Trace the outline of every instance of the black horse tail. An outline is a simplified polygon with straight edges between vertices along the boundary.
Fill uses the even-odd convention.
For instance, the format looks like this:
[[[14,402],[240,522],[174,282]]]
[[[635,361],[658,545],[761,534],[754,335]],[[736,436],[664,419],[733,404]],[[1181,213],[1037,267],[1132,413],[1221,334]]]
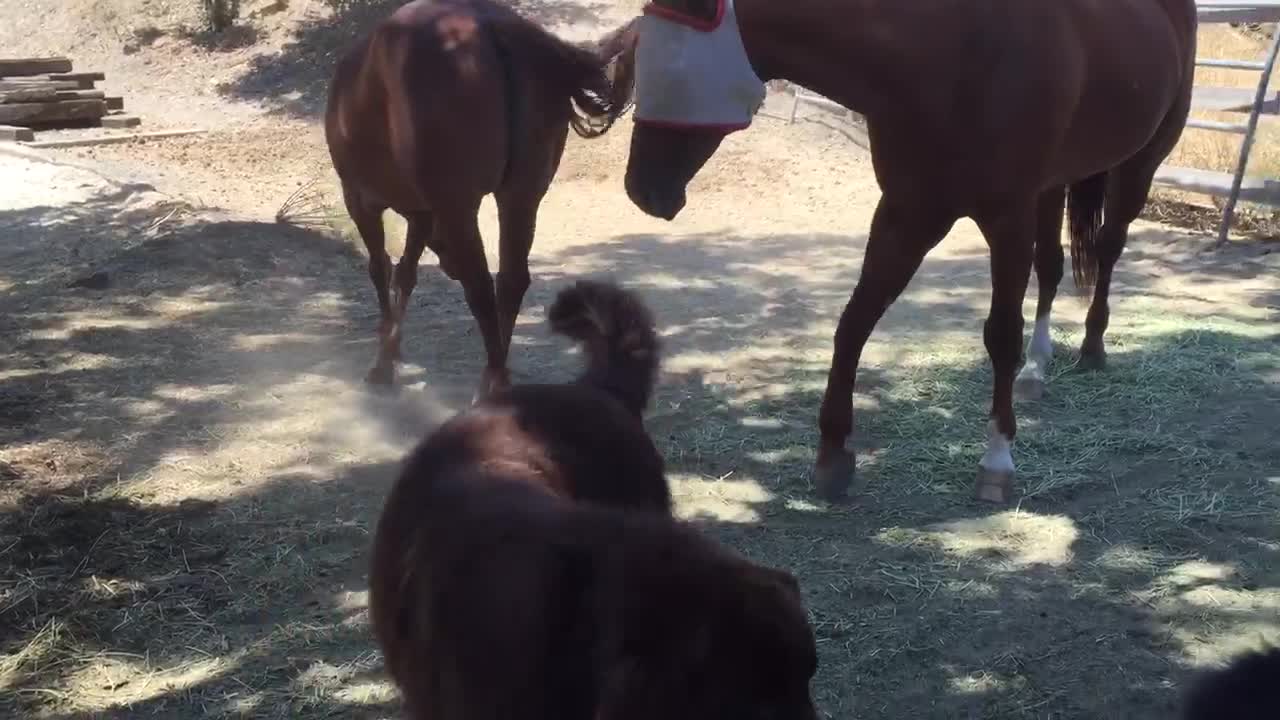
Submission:
[[[1107,185],[1107,172],[1102,172],[1071,184],[1068,188],[1066,204],[1073,276],[1076,286],[1080,288],[1090,288],[1096,280],[1098,269],[1096,246],[1097,238],[1102,223]]]

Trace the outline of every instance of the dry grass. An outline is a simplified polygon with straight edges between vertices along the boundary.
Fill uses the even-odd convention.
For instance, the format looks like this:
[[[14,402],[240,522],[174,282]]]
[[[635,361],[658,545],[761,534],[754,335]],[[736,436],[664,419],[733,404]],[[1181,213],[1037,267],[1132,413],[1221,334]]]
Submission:
[[[812,426],[826,355],[818,343],[728,382],[664,385],[651,424],[671,465],[680,514],[703,519],[708,531],[765,562],[794,569],[804,585],[823,660],[815,691],[829,717],[892,716],[887,700],[898,695],[908,707],[960,708],[1002,717],[1095,716],[1097,696],[1121,705],[1124,717],[1154,717],[1169,689],[1170,657],[1193,657],[1211,647],[1207,634],[1246,643],[1251,633],[1280,638],[1280,624],[1263,620],[1279,578],[1258,546],[1277,542],[1272,521],[1280,511],[1280,495],[1267,479],[1266,438],[1255,432],[1267,375],[1280,370],[1271,329],[1243,320],[1158,313],[1159,301],[1126,297],[1111,332],[1111,369],[1083,375],[1074,366],[1075,331],[1059,330],[1050,396],[1019,408],[1022,427],[1017,450],[1025,493],[1015,510],[990,512],[967,502],[990,380],[980,345],[904,341],[896,361],[860,392],[863,493],[857,510],[828,508],[812,503],[804,479],[812,459]],[[8,623],[0,669],[0,712],[16,717],[74,717],[101,711],[129,717],[389,717],[395,702],[365,627],[361,592],[332,598],[333,577],[358,574],[383,483],[338,489],[312,482],[290,485],[274,497],[249,497],[224,504],[144,500],[126,484],[83,493],[72,488],[7,508],[0,526],[0,616]],[[82,475],[94,459],[46,454],[5,454],[25,483],[35,482],[42,466]],[[1149,638],[1130,616],[1136,606],[1160,618],[1167,635]],[[564,371],[564,357],[530,350],[530,362]],[[1134,690],[1106,676],[1116,664],[1128,667]],[[1234,602],[1232,613],[1215,612],[1206,598]],[[1203,564],[1196,582],[1181,581],[1192,561]],[[923,684],[904,691],[902,679],[923,674]]]
[[[1280,625],[1266,619],[1280,576],[1247,556],[1246,546],[1278,547],[1273,521],[1280,513],[1280,494],[1256,450],[1242,449],[1256,441],[1259,405],[1245,399],[1266,393],[1262,377],[1280,370],[1274,333],[1251,323],[1159,314],[1158,303],[1128,298],[1112,324],[1110,370],[1084,374],[1074,366],[1079,333],[1058,331],[1050,394],[1040,403],[1019,405],[1020,433],[1016,450],[1023,493],[1017,511],[990,514],[967,503],[982,445],[982,414],[990,394],[990,377],[981,348],[912,346],[861,395],[860,442],[870,444],[859,460],[864,488],[857,511],[845,515],[813,506],[801,479],[813,460],[811,419],[819,401],[823,369],[820,353],[795,359],[776,383],[791,392],[766,399],[737,382],[682,399],[678,418],[661,418],[668,458],[686,473],[678,487],[682,512],[734,522],[764,522],[771,529],[755,533],[730,524],[723,537],[768,562],[793,568],[802,578],[823,652],[817,691],[830,717],[896,716],[885,698],[897,695],[904,704],[929,701],[936,717],[1096,717],[1100,707],[1083,698],[1089,686],[1112,701],[1114,717],[1161,717],[1170,661],[1134,654],[1133,638],[1153,633],[1120,608],[1136,603],[1162,619],[1161,652],[1202,661],[1223,652],[1193,628],[1210,622],[1234,649],[1262,637],[1280,639]],[[1240,615],[1214,614],[1189,585],[1168,590],[1167,574],[1186,560],[1205,559],[1210,538],[1221,538],[1233,548],[1208,551],[1221,575],[1195,584],[1238,599]],[[929,675],[938,662],[952,678],[942,685],[905,691],[904,678]],[[1125,681],[1149,699],[1138,702],[1106,680],[1107,667],[1126,666]],[[1132,546],[1143,564],[1112,567],[1112,555]]]

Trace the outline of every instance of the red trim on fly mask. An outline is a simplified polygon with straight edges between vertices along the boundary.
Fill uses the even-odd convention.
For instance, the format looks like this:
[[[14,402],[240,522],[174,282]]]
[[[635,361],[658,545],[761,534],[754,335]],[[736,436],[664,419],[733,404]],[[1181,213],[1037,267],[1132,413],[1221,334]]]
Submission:
[[[690,27],[701,32],[712,32],[722,23],[726,10],[726,0],[716,0],[717,4],[715,16],[712,21],[681,13],[670,8],[651,2],[646,3],[643,9],[644,14],[653,15],[672,22]]]
[[[652,120],[643,119],[638,116],[634,116],[634,124],[660,128],[680,130],[712,132],[722,134],[727,134],[749,128],[752,122],[727,124],[710,124],[682,123],[670,121]]]

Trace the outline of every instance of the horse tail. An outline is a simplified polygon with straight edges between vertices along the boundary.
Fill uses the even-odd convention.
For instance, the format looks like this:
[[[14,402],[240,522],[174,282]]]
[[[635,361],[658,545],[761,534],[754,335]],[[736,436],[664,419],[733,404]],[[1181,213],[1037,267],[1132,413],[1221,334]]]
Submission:
[[[531,69],[530,75],[564,93],[570,104],[570,125],[581,137],[594,138],[606,133],[628,107],[633,79],[629,63],[636,40],[633,20],[593,44],[583,45],[570,44],[509,9],[499,10],[495,9],[489,25],[517,65],[523,64]],[[609,71],[618,59],[620,85],[615,87]]]
[[[1102,223],[1107,185],[1107,173],[1102,171],[1068,186],[1066,204],[1073,276],[1076,286],[1082,288],[1091,287],[1096,280],[1098,265],[1096,246],[1097,238]]]
[[[549,324],[553,332],[580,341],[586,358],[585,374],[578,381],[598,388],[612,395],[638,416],[642,414],[652,394],[660,361],[661,346],[650,311],[639,297],[613,283],[581,280],[559,293],[548,311]]]
[[[638,39],[637,16],[599,39],[593,49],[598,61],[605,69],[609,89],[608,106],[604,110],[603,121],[595,127],[575,128],[575,132],[584,137],[595,137],[607,131],[632,105],[635,85],[635,50]],[[575,104],[580,110],[585,106],[575,97]]]

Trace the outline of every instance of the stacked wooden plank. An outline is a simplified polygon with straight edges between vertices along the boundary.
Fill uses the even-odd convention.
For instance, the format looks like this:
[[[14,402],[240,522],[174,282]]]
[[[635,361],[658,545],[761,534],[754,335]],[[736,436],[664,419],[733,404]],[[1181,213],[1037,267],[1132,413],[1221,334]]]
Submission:
[[[91,126],[114,127],[131,127],[138,124],[137,118],[110,114],[123,109],[123,97],[107,97],[105,92],[94,85],[106,78],[102,72],[74,72],[71,60],[64,57],[0,59],[0,140],[32,141],[34,129]]]

